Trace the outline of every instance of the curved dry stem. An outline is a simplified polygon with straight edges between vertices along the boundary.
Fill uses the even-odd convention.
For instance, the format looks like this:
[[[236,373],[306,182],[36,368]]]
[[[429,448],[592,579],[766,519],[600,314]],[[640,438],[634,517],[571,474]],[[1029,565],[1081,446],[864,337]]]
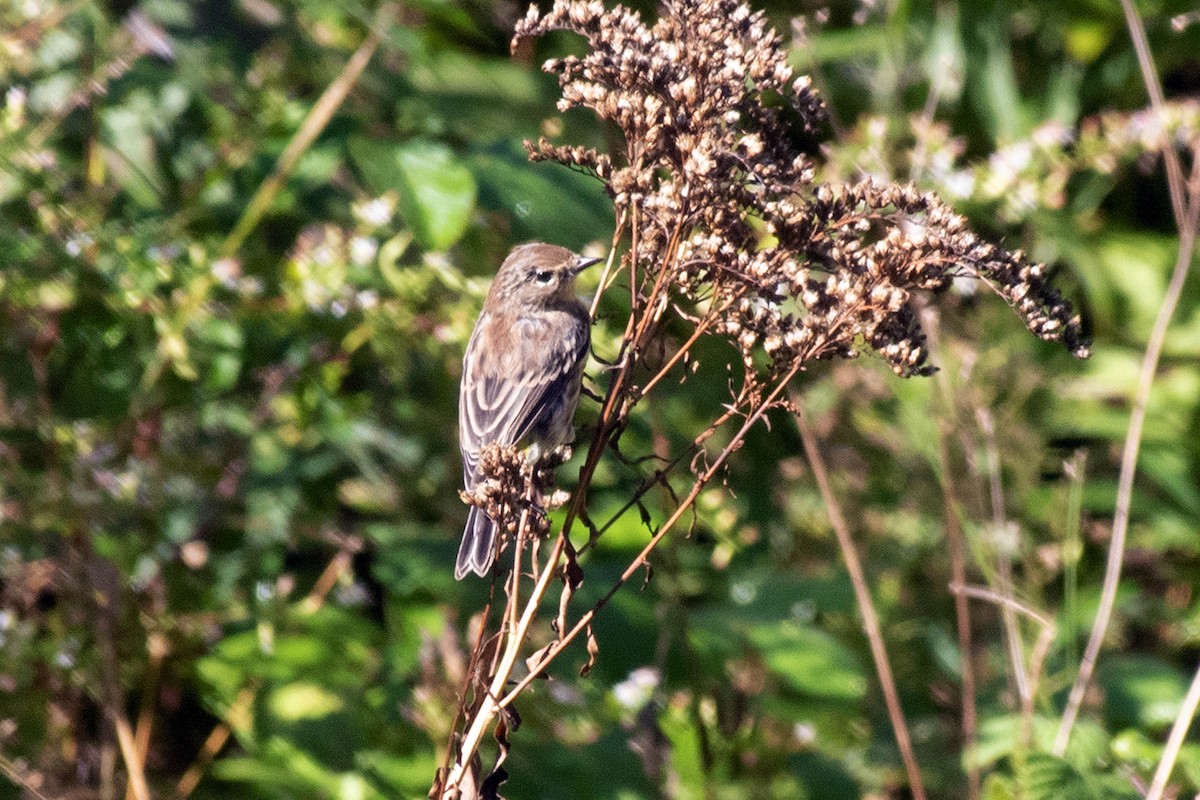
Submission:
[[[472,718],[460,745],[457,759],[442,786],[440,795],[453,797],[487,730],[501,709],[511,698],[502,703],[497,700],[507,684],[537,612],[554,576],[558,575],[561,560],[568,545],[570,531],[585,506],[587,491],[602,453],[623,414],[629,378],[651,329],[658,296],[667,289],[661,271],[644,303],[636,304],[627,324],[618,361],[619,366],[602,404],[600,419],[581,470],[578,484],[562,527],[519,617],[516,587],[519,580],[519,569],[513,577],[513,586],[505,615],[508,631],[505,647],[493,672],[487,694]],[[629,216],[632,256],[629,263],[635,262],[638,244],[638,215],[636,207]],[[518,531],[518,540],[526,533],[527,518],[523,515]],[[612,253],[616,248],[624,229],[618,228],[614,233]],[[542,660],[542,669],[553,659],[549,655]],[[673,257],[673,247],[667,254],[666,261]],[[639,307],[648,311],[639,315]],[[629,277],[634,280],[632,269]]]
[[[1140,373],[1121,461],[1112,536],[1099,607],[1056,737],[1053,752],[1060,756],[1065,752],[1110,621],[1123,563],[1134,479],[1149,397],[1168,327],[1178,305],[1190,269],[1200,217],[1200,153],[1193,153],[1193,172],[1190,189],[1186,184],[1181,159],[1164,126],[1162,133],[1162,148],[1173,212],[1180,235],[1180,247],[1170,282],[1149,339]],[[1151,54],[1145,28],[1132,0],[1120,0],[1151,104],[1160,117],[1165,113],[1163,91]]]
[[[644,566],[649,555],[684,514],[690,509],[701,492],[724,465],[729,456],[739,448],[747,433],[776,402],[788,383],[801,368],[799,362],[780,379],[773,391],[757,409],[747,417],[743,425],[710,466],[696,479],[690,492],[634,559],[605,595],[580,617],[571,629],[559,638],[532,669],[499,703],[500,707],[508,705],[535,679],[542,674],[552,661],[581,633],[590,625],[595,615],[636,572]]]
[[[493,679],[475,714],[459,749],[459,755],[446,780],[440,796],[445,796],[448,791],[453,797],[487,729],[499,710],[496,700],[508,679],[537,606],[536,600],[532,596],[519,620],[514,617],[517,606],[517,586],[520,575],[521,545],[528,531],[531,515],[528,505],[522,512],[518,526],[514,548],[514,560],[511,592],[505,619],[509,630],[505,649],[500,661],[493,673]],[[552,570],[547,569],[542,578],[547,583]],[[531,481],[530,494],[534,490]],[[467,680],[473,679],[469,673]]]
[[[1071,689],[1054,745],[1054,754],[1060,756],[1066,751],[1071,732],[1093,673],[1113,611],[1124,558],[1135,474],[1150,395],[1170,322],[1179,303],[1194,255],[1198,220],[1200,216],[1200,184],[1194,184],[1191,193],[1189,210],[1180,234],[1180,247],[1167,291],[1150,336],[1140,372],[1121,462],[1113,523],[1113,531],[1099,606],[1080,665],[1079,672]],[[1200,158],[1195,162],[1200,172]]]
[[[1200,668],[1198,668],[1178,715],[1174,722],[1160,762],[1157,768],[1150,788],[1146,796],[1146,800],[1161,800],[1171,773],[1191,723],[1195,716],[1200,705]]]
[[[793,393],[792,402],[801,439],[849,573],[863,622],[890,719],[908,778],[911,792],[916,800],[923,800],[926,796],[920,769],[913,750],[911,738],[898,694],[879,620],[852,537],[828,478],[828,472],[817,440],[799,395]]]

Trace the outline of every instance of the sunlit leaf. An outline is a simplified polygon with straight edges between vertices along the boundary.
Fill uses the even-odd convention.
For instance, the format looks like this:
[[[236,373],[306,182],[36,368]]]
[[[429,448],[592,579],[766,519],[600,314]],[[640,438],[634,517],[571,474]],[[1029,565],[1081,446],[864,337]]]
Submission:
[[[816,629],[787,623],[757,626],[748,631],[750,641],[761,653],[767,667],[793,689],[808,695],[854,701],[865,696],[868,684],[860,663],[852,653],[828,634]]]
[[[354,139],[349,146],[353,161],[374,192],[396,191],[400,196],[399,213],[424,247],[435,250],[447,250],[465,233],[475,203],[476,185],[473,176],[448,146],[431,140],[413,140],[398,144],[366,139]]]

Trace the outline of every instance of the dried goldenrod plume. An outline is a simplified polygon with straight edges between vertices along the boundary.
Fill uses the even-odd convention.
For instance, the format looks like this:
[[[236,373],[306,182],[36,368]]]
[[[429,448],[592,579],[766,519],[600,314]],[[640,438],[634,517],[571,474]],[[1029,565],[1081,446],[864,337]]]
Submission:
[[[558,2],[544,15],[534,7],[517,27],[514,42],[560,28],[586,36],[590,53],[548,61],[543,69],[558,75],[563,90],[559,108],[585,107],[620,128],[626,147],[622,162],[583,147],[558,147],[543,140],[531,149],[532,157],[590,171],[605,183],[620,215],[641,219],[636,246],[626,257],[627,267],[662,272],[661,279],[693,299],[706,298],[718,332],[732,336],[749,364],[758,345],[771,357],[776,374],[815,358],[852,357],[861,343],[879,353],[900,376],[928,373],[927,352],[909,301],[913,291],[943,292],[957,276],[977,279],[997,290],[1040,338],[1060,340],[1077,356],[1087,355],[1087,344],[1068,303],[1048,284],[1045,267],[978,239],[962,219],[935,197],[909,186],[862,183],[838,186],[814,184],[815,166],[805,146],[824,120],[823,106],[806,76],[794,77],[779,39],[760,13],[735,0],[683,0],[666,4],[664,16],[648,28],[635,12],[594,2]]]
[[[551,475],[532,476],[514,451],[489,455],[484,487],[466,501],[495,511],[504,520],[513,568],[503,579],[507,600],[498,628],[480,632],[452,748],[431,794],[435,797],[496,797],[518,717],[511,705],[577,637],[586,637],[589,669],[600,648],[591,628],[593,618],[624,582],[639,571],[769,409],[786,406],[789,380],[814,361],[874,351],[900,376],[927,374],[932,369],[913,303],[915,293],[942,293],[958,278],[974,279],[995,289],[1038,337],[1061,341],[1074,355],[1085,356],[1089,348],[1070,306],[1048,282],[1046,267],[981,240],[938,197],[907,186],[862,182],[836,186],[817,183],[817,138],[826,114],[809,78],[793,75],[780,39],[762,16],[736,0],[681,0],[665,3],[659,20],[648,27],[636,12],[595,1],[560,0],[545,14],[534,6],[516,28],[513,44],[559,29],[585,37],[587,54],[549,60],[543,69],[558,76],[562,91],[559,109],[588,108],[622,134],[623,151],[615,154],[543,141],[527,145],[533,160],[554,161],[598,177],[613,200],[617,221],[612,255],[602,278],[601,295],[619,274],[627,278],[632,311],[610,369],[600,411],[564,522],[550,548],[540,547],[539,532],[548,529],[537,498]],[[611,521],[592,520],[586,493],[604,453],[613,452],[631,412],[705,335],[724,337],[741,367],[741,381],[730,382],[732,398],[683,453],[655,454],[655,468]],[[641,506],[649,533],[644,547],[600,600],[582,612],[570,602],[584,574],[569,536],[577,519],[588,523],[592,542],[659,484],[671,499],[666,519],[653,525]],[[687,337],[667,355],[653,347],[668,316]],[[559,586],[558,613],[549,630],[534,628],[553,584]],[[500,749],[486,776],[477,752],[490,726]],[[679,493],[667,480],[678,464],[691,464],[691,490]],[[529,672],[514,683],[513,669],[521,658]]]

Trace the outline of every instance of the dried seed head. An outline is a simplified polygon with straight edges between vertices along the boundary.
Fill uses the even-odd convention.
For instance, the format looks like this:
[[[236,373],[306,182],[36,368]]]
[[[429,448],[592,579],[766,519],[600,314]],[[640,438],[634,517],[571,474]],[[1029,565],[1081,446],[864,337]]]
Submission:
[[[646,26],[635,11],[579,0],[558,0],[546,14],[533,7],[516,28],[514,42],[560,28],[586,37],[589,53],[548,61],[544,69],[559,76],[563,107],[585,107],[620,128],[625,144],[623,164],[586,148],[557,146],[544,141],[528,147],[534,160],[551,160],[593,173],[603,181],[619,210],[639,219],[637,251],[626,255],[640,274],[660,278],[681,297],[700,301],[741,355],[749,376],[761,349],[778,375],[814,358],[853,357],[864,343],[902,376],[930,373],[924,339],[909,301],[914,291],[942,292],[960,277],[973,278],[999,292],[1038,337],[1062,341],[1077,357],[1089,352],[1078,318],[1046,278],[1044,266],[980,240],[953,211],[934,195],[911,186],[868,182],[815,186],[813,157],[798,144],[823,126],[826,111],[808,76],[794,76],[780,39],[761,15],[738,0],[670,0],[653,26]]]

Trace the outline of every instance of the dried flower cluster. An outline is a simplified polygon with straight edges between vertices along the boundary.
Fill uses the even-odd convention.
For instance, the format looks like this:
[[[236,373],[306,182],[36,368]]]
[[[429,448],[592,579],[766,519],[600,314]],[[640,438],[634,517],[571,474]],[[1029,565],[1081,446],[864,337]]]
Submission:
[[[1144,108],[1132,113],[1111,111],[1085,121],[1081,129],[1076,157],[1083,163],[1103,172],[1113,172],[1121,162],[1136,160],[1152,163],[1162,154],[1163,132],[1167,133],[1167,140],[1184,153],[1200,153],[1200,100],[1193,98],[1177,98],[1164,103],[1162,116],[1154,108]]]
[[[544,511],[560,507],[568,496],[563,492],[543,493],[549,487],[553,487],[554,471],[570,457],[570,449],[566,447],[555,448],[531,465],[522,449],[512,445],[502,445],[493,442],[484,445],[480,452],[479,470],[482,478],[471,492],[460,490],[459,495],[463,502],[483,509],[491,519],[500,520],[502,533],[513,534],[518,528],[522,510],[530,509],[530,530],[539,535],[545,534],[550,527]],[[531,487],[534,495],[530,497]]]
[[[1146,172],[1161,160],[1164,137],[1182,154],[1200,153],[1200,101],[1194,98],[1180,98],[1166,101],[1161,115],[1150,107],[1131,112],[1112,110],[1084,120],[1077,129],[1056,121],[1047,121],[1030,132],[1029,136],[998,147],[987,159],[972,163],[965,162],[966,141],[953,135],[949,125],[924,115],[912,115],[907,126],[893,126],[882,116],[864,116],[833,152],[834,159],[824,167],[823,174],[843,176],[867,173],[879,181],[887,181],[897,174],[910,175],[923,186],[932,187],[948,199],[986,205],[1008,224],[1024,221],[1036,210],[1062,210],[1067,203],[1069,182],[1081,173],[1111,174],[1133,165]]]
[[[817,183],[817,137],[826,113],[808,78],[792,74],[779,36],[740,0],[667,0],[653,26],[621,5],[608,10],[599,0],[558,0],[545,14],[534,7],[516,27],[514,43],[558,29],[581,34],[590,45],[586,54],[549,60],[543,68],[559,76],[562,110],[587,107],[621,133],[625,152],[614,155],[545,141],[527,145],[533,159],[554,161],[596,175],[612,197],[617,218],[615,243],[629,242],[620,262],[606,270],[602,292],[619,275],[628,280],[632,307],[563,527],[542,560],[531,532],[547,529],[539,496],[554,466],[541,461],[534,476],[517,451],[494,448],[481,454],[485,481],[465,500],[506,521],[514,570],[504,585],[508,598],[498,637],[480,637],[475,658],[490,668],[469,681],[457,747],[435,783],[432,797],[470,796],[474,786],[494,787],[504,780],[513,701],[577,638],[587,641],[586,673],[600,649],[591,622],[615,591],[648,564],[649,555],[681,522],[767,410],[788,405],[785,392],[792,375],[816,358],[853,357],[860,348],[876,352],[901,376],[930,371],[913,301],[914,292],[942,292],[958,277],[972,277],[994,288],[1041,338],[1060,340],[1078,356],[1087,352],[1077,317],[1047,281],[1043,266],[980,240],[938,197],[907,186],[867,181],[834,185]],[[646,475],[629,501],[606,522],[591,520],[586,493],[604,454],[616,447],[633,406],[686,357],[700,335],[720,335],[734,347],[743,365],[741,385],[689,448]],[[590,608],[576,615],[571,602],[584,574],[569,536],[574,522],[588,525],[592,541],[636,505],[650,537],[612,587]],[[533,624],[553,582],[560,586],[552,640],[524,660],[529,673],[514,682],[514,668],[531,640]],[[692,326],[688,339],[667,355],[659,333],[669,310]],[[476,755],[494,721],[500,756],[486,779]],[[673,507],[662,522],[653,520],[641,497],[657,486],[666,492]],[[669,473],[690,454],[693,477],[688,491],[678,493]],[[728,437],[708,438],[724,425]]]
[[[980,240],[935,196],[910,187],[863,182],[838,186],[816,185],[811,135],[821,127],[825,112],[807,77],[794,77],[776,32],[738,0],[677,0],[648,28],[636,13],[619,6],[607,11],[599,1],[560,0],[544,15],[534,7],[517,27],[514,42],[561,28],[587,38],[590,53],[548,61],[543,68],[559,76],[563,97],[560,108],[586,107],[621,129],[626,149],[623,163],[586,148],[557,146],[543,140],[531,147],[532,157],[590,171],[604,182],[621,214],[637,221],[626,266],[666,284],[693,301],[740,350],[748,372],[765,351],[775,374],[784,374],[815,358],[853,357],[864,345],[882,356],[900,376],[930,372],[923,337],[910,303],[913,291],[942,292],[955,277],[977,278],[1001,294],[1040,338],[1060,340],[1077,356],[1087,355],[1087,344],[1068,303],[1048,284],[1045,267]]]

